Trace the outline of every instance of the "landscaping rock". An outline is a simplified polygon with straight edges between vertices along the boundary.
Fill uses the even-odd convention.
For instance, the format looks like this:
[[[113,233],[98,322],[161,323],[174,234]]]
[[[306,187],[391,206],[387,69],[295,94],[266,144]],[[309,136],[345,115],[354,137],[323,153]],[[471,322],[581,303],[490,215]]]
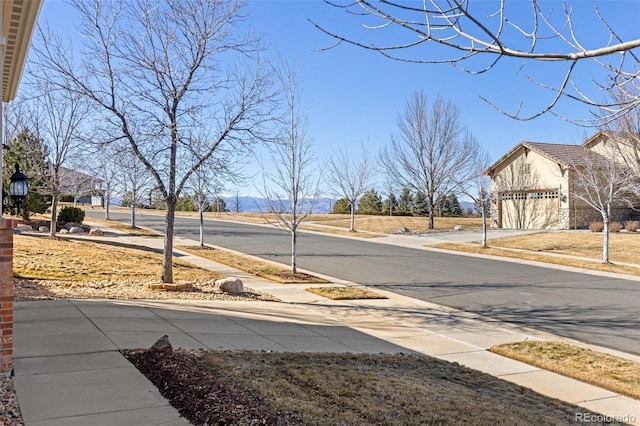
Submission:
[[[77,223],[71,222],[64,224],[64,228],[68,230],[69,232],[72,228],[77,227],[82,227],[82,225]]]
[[[409,229],[405,227],[401,227],[400,229],[399,227],[398,233],[407,233],[411,231]]]
[[[104,236],[104,232],[100,229],[96,228],[95,229],[91,229],[89,232],[89,235],[98,236]]]
[[[85,232],[85,231],[82,227],[78,226],[70,228],[68,232],[72,234],[84,234]]]
[[[16,235],[20,235],[22,232],[18,229],[17,228],[13,230],[13,234]]]
[[[47,233],[51,230],[46,226],[41,226],[38,228],[39,232]]]
[[[243,284],[241,280],[237,278],[233,277],[226,277],[228,278],[220,279],[215,281],[215,285],[216,289],[226,293],[235,294],[243,293],[244,289]]]
[[[171,291],[175,292],[180,291],[189,291],[193,289],[193,284],[189,283],[170,284],[162,283],[148,283],[144,285],[145,289],[160,291]]]
[[[463,231],[464,229],[462,225],[457,225],[454,227],[454,231]]]
[[[70,231],[64,228],[62,229],[57,233],[62,234],[68,234],[69,232]]]
[[[23,224],[19,224],[16,229],[17,229],[22,232],[29,232],[33,230],[32,226],[31,225]]]

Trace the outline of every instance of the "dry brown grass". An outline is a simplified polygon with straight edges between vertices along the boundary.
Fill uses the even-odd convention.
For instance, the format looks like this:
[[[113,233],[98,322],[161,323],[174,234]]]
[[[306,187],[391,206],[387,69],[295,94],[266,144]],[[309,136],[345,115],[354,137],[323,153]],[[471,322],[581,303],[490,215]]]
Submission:
[[[221,384],[217,388],[250,395],[278,419],[278,425],[377,425],[402,426],[423,424],[452,425],[565,425],[573,424],[576,413],[587,410],[546,397],[529,390],[460,365],[421,355],[381,354],[274,353],[242,351],[217,352],[212,351],[204,354],[206,365]]]
[[[341,287],[334,286],[330,287],[313,287],[305,289],[308,292],[322,296],[332,300],[347,300],[370,299],[387,299],[387,297],[375,292],[360,288],[354,287]]]
[[[529,341],[493,346],[489,351],[533,365],[537,367],[592,384],[633,398],[640,399],[640,363],[568,344],[561,342],[539,342]]]
[[[602,256],[603,235],[599,233],[581,232],[544,232],[532,234],[488,240],[489,246],[511,248],[533,251],[571,255],[599,260]],[[640,263],[636,254],[640,251],[640,234],[634,233],[618,233],[610,235],[609,253],[611,262]]]
[[[401,228],[405,227],[414,232],[427,232],[428,218],[424,217],[394,216],[378,216],[356,215],[356,220],[355,224],[356,230],[362,231],[382,233],[395,233]],[[451,230],[457,225],[461,225],[466,229],[481,229],[482,223],[480,218],[435,218],[435,226],[436,230]],[[320,215],[312,219],[311,223],[322,225],[348,229],[350,226],[350,219],[348,215]]]
[[[245,272],[265,278],[272,281],[285,284],[296,283],[326,283],[326,280],[307,274],[298,272],[294,274],[289,270],[255,258],[239,254],[226,250],[208,247],[203,248],[199,246],[178,246],[176,248],[219,263],[241,270]]]
[[[428,246],[438,248],[449,250],[471,253],[490,255],[511,258],[521,259],[542,262],[598,271],[635,275],[640,275],[640,268],[612,263],[605,264],[594,260],[557,257],[542,253],[521,251],[516,251],[494,247],[483,248],[479,245],[475,244],[443,243]]]
[[[77,239],[52,239],[45,236],[16,235],[14,239],[14,273],[15,277],[49,280],[80,281],[109,280],[156,280],[160,276],[162,264],[162,254],[149,249],[106,242],[100,242]],[[180,260],[174,260],[174,279],[179,280],[210,280],[219,276],[206,270],[192,266]]]
[[[356,231],[362,231],[358,234],[350,233],[343,234],[367,238],[375,237],[368,233],[394,233],[403,227],[415,232],[427,232],[428,217],[396,216],[384,216],[356,215],[355,222]],[[302,226],[308,229],[321,232],[336,233],[332,228],[349,232],[350,224],[350,214],[313,214],[308,216]],[[258,224],[266,224],[275,222],[274,215],[258,213],[236,213],[226,212],[224,213],[205,213],[206,218]],[[480,218],[439,218],[435,217],[435,230],[451,230],[457,225],[461,225],[466,229],[481,229],[482,223]],[[177,212],[176,215],[195,216],[194,212]]]
[[[133,236],[152,237],[162,237],[162,234],[145,228],[138,228],[132,229],[130,225],[125,223],[113,220],[109,220],[101,219],[90,218],[88,222],[104,225],[106,227],[119,231],[124,232],[128,234]]]

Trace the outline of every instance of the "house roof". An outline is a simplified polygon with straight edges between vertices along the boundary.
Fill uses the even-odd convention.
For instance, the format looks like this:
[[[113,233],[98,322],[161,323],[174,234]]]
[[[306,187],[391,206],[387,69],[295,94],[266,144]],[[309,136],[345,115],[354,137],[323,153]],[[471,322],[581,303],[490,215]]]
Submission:
[[[22,74],[36,21],[43,0],[1,0],[0,17],[1,32],[0,37],[0,46],[2,54],[2,101],[7,102],[15,98]]]
[[[565,167],[569,167],[585,163],[585,149],[588,149],[591,143],[603,135],[610,137],[612,132],[599,131],[580,145],[568,144],[561,144],[523,141],[517,145],[488,168],[485,173],[489,175],[497,168],[508,159],[515,155],[518,151],[527,149],[535,152],[544,157]],[[602,156],[589,150],[589,155],[594,158]]]
[[[522,145],[546,157],[555,162],[564,166],[579,164],[583,161],[585,150],[581,145],[557,144],[530,142],[523,142]]]

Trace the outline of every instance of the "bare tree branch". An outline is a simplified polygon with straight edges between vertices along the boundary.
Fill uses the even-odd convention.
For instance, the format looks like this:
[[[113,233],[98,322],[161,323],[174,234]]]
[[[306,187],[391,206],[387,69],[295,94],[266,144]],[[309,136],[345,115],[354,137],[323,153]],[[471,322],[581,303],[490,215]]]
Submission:
[[[605,92],[613,86],[638,87],[640,38],[624,40],[618,31],[611,26],[594,2],[594,21],[601,25],[585,24],[574,16],[573,2],[562,3],[562,11],[558,15],[543,9],[543,2],[532,0],[528,6],[518,2],[495,1],[491,2],[473,2],[469,0],[428,0],[418,3],[409,3],[386,0],[356,0],[338,3],[325,0],[331,6],[342,9],[362,22],[362,28],[377,34],[346,36],[313,21],[313,26],[337,41],[330,49],[344,43],[373,51],[393,60],[425,64],[448,63],[470,74],[480,74],[490,71],[506,58],[530,60],[538,62],[558,62],[568,65],[561,79],[556,85],[543,84],[538,79],[528,76],[530,80],[552,91],[551,101],[538,112],[526,115],[519,108],[512,114],[490,102],[492,106],[502,113],[519,120],[530,120],[553,110],[562,96],[595,107],[605,106],[601,101],[585,94],[586,90],[575,85],[574,80],[578,63],[587,62],[595,63],[609,76],[607,81],[599,81],[598,88]],[[591,25],[590,32],[601,31],[608,36],[608,40],[597,47],[586,47],[579,34],[582,25]],[[616,115],[630,107],[640,105],[640,98],[636,96],[628,103],[621,105],[607,105],[611,115]],[[528,19],[517,12],[524,7],[528,8]],[[601,127],[601,120],[582,123]],[[363,41],[369,39],[382,41]]]

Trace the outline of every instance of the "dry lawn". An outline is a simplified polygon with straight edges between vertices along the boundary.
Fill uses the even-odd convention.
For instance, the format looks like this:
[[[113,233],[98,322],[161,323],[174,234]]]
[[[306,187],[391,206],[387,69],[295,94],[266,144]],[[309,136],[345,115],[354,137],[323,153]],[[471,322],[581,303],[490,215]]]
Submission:
[[[375,292],[360,288],[354,287],[341,287],[333,286],[331,287],[313,287],[304,289],[309,292],[333,300],[347,300],[370,299],[387,299],[387,297]]]
[[[162,263],[162,255],[154,250],[120,244],[74,239],[51,239],[45,236],[16,235],[14,239],[14,276],[21,278],[70,281],[137,280],[157,280],[160,274]],[[180,260],[174,260],[174,278],[179,281],[211,280],[219,276],[211,272],[188,264]]]
[[[633,275],[640,275],[640,268],[612,263],[604,264],[595,260],[563,258],[535,252],[515,251],[493,247],[483,248],[479,245],[471,244],[445,243],[430,245],[429,247],[439,248],[449,250],[497,256],[511,258],[529,260],[592,270]]]
[[[600,271],[636,275],[640,275],[640,268],[616,263],[614,262],[640,264],[636,255],[640,250],[640,233],[611,233],[610,238],[609,251],[611,263],[605,264],[601,263],[603,237],[602,233],[580,232],[545,232],[509,237],[490,239],[487,248],[482,248],[478,242],[471,244],[443,243],[430,246],[432,247],[467,252],[530,260]],[[580,259],[553,256],[549,254],[555,254],[580,257]]]
[[[251,396],[273,415],[281,425],[413,425],[422,424],[455,425],[554,425],[573,424],[575,413],[586,410],[544,396],[480,372],[452,363],[421,355],[385,354],[268,353],[264,352],[234,351],[234,352],[205,352],[204,359],[213,376],[223,383],[217,389],[227,389]]]
[[[101,224],[109,228],[126,233],[133,236],[152,237],[162,237],[162,234],[145,228],[141,228],[137,227],[133,230],[130,225],[125,223],[113,220],[98,219],[94,218],[90,218],[84,221],[99,224]]]
[[[591,350],[560,342],[536,342],[530,341],[499,345],[492,347],[489,351],[514,359],[604,388],[640,400],[640,363],[610,355],[596,352]]]
[[[326,280],[307,274],[298,272],[294,275],[290,270],[274,265],[274,264],[251,257],[216,248],[195,246],[178,246],[176,248],[190,253],[243,271],[276,282],[285,284],[298,283],[326,283]]]
[[[413,232],[434,232],[427,231],[428,217],[394,216],[384,216],[356,215],[355,220],[356,231],[360,231],[356,236],[367,238],[376,237],[375,233],[394,233],[404,226]],[[350,214],[311,214],[303,224],[303,228],[323,232],[335,232],[330,229],[348,231],[350,224]],[[260,224],[266,224],[276,222],[272,214],[252,213],[226,213],[205,213],[206,218]],[[435,217],[435,231],[451,230],[457,225],[461,225],[466,229],[481,229],[482,223],[480,218],[466,218],[462,217],[454,218],[441,218]],[[195,212],[177,212],[178,215],[195,216]],[[348,233],[344,235],[354,235],[354,233]]]
[[[488,240],[489,246],[510,248],[541,252],[563,254],[600,260],[602,259],[603,233],[581,232],[544,232],[532,234]],[[640,233],[624,233],[610,233],[609,254],[611,262],[640,263],[636,254],[640,252]]]

